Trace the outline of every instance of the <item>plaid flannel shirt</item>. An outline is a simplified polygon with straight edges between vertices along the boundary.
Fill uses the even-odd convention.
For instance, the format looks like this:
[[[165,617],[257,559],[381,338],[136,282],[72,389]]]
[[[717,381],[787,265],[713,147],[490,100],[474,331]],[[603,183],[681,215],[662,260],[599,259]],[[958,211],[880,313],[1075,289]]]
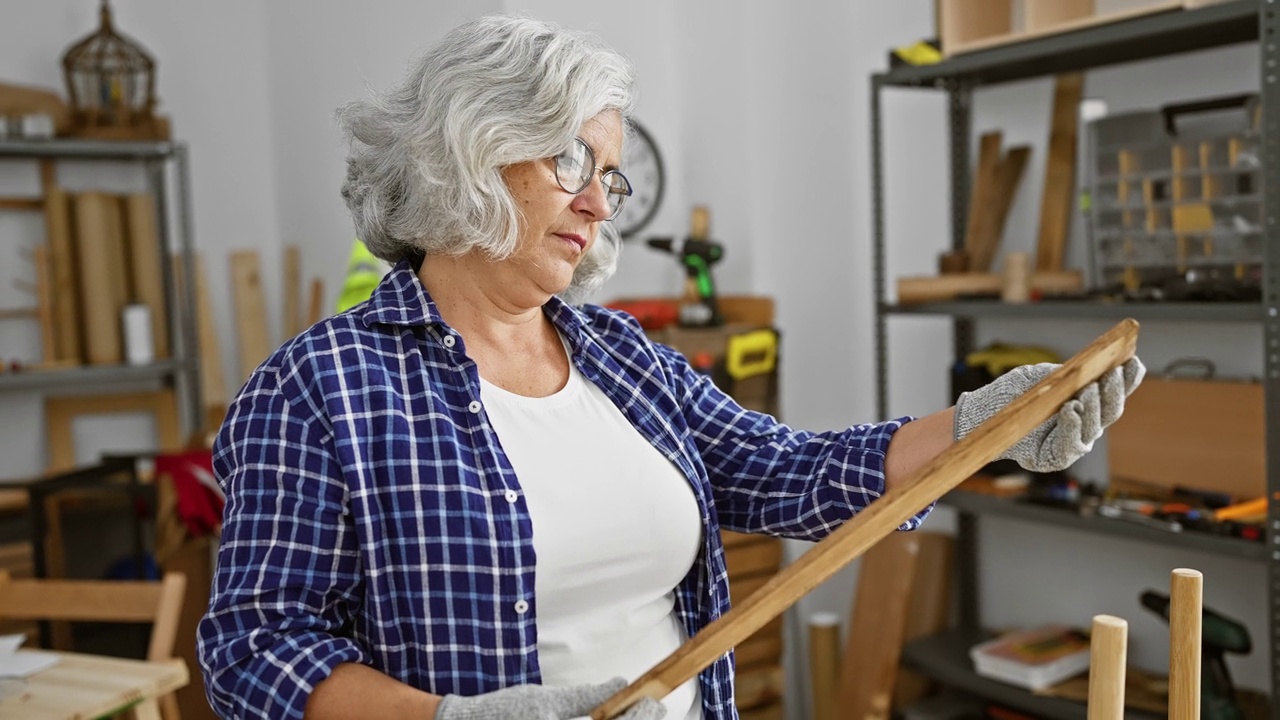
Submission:
[[[364,663],[402,682],[436,694],[476,695],[516,684],[539,683],[533,531],[521,487],[483,411],[477,367],[467,356],[462,339],[443,322],[410,265],[403,261],[388,274],[369,301],[318,324],[282,346],[256,370],[231,406],[214,448],[214,470],[228,498],[210,605],[198,629],[199,654],[208,700],[222,718],[301,718],[309,693],[340,663]],[[730,600],[720,528],[818,541],[882,492],[884,455],[893,432],[908,418],[821,434],[795,431],[766,415],[743,409],[671,349],[649,341],[633,317],[596,306],[574,308],[554,298],[543,308],[571,347],[572,363],[613,401],[641,434],[678,467],[696,491],[706,546],[676,591],[676,609],[690,637],[729,609]],[[729,653],[699,674],[705,719],[733,720],[733,660]],[[927,509],[907,525],[918,526]]]

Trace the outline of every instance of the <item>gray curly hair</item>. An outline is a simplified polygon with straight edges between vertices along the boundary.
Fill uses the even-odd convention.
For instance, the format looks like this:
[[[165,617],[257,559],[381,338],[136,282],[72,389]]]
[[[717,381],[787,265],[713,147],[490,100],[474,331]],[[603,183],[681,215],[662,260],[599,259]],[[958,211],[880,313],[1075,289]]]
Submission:
[[[507,14],[482,16],[454,28],[412,65],[405,82],[389,91],[339,107],[336,116],[348,139],[347,177],[340,191],[353,217],[356,233],[374,255],[390,262],[433,254],[460,255],[477,248],[499,261],[516,251],[520,212],[500,172],[504,166],[556,155],[569,145],[585,121],[606,110],[615,110],[627,119],[633,106],[634,71],[630,62],[591,35],[525,17]],[[599,237],[577,268],[569,288],[562,295],[571,302],[583,300],[615,272],[621,242],[615,227],[602,222]]]

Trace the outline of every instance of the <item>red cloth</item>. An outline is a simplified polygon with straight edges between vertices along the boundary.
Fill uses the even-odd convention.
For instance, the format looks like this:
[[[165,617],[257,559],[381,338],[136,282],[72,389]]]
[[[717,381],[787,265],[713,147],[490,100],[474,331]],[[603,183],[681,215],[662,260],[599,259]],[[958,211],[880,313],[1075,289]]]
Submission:
[[[218,487],[212,470],[211,452],[207,450],[193,450],[184,452],[159,455],[155,458],[155,471],[157,475],[167,475],[172,478],[175,490],[177,515],[186,527],[190,536],[196,538],[214,534],[221,523],[225,497]]]

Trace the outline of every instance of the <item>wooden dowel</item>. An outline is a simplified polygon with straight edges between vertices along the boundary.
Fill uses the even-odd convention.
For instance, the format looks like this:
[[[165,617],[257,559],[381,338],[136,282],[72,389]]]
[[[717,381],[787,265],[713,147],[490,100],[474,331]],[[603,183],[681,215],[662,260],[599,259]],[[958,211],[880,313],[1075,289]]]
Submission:
[[[1200,715],[1201,656],[1202,593],[1203,575],[1198,571],[1189,569],[1174,569],[1171,575],[1171,586],[1169,616],[1170,637],[1169,720],[1198,720]]]
[[[836,720],[834,699],[840,664],[840,627],[838,615],[831,613],[816,613],[809,618],[809,650],[812,704],[813,709],[812,720]]]
[[[1087,716],[1089,720],[1123,720],[1126,673],[1127,639],[1127,622],[1123,619],[1107,615],[1098,615],[1093,618],[1090,648],[1090,661]]]
[[[4,197],[0,199],[0,210],[15,210],[42,211],[44,208],[44,200],[41,198],[22,198]]]
[[[1112,368],[1118,367],[1134,355],[1139,323],[1126,318],[971,433],[892,488],[770,580],[745,601],[715,621],[648,672],[596,708],[590,716],[595,720],[610,720],[644,697],[661,699],[751,635],[940,496],[983,467],[1059,410],[1066,401]]]

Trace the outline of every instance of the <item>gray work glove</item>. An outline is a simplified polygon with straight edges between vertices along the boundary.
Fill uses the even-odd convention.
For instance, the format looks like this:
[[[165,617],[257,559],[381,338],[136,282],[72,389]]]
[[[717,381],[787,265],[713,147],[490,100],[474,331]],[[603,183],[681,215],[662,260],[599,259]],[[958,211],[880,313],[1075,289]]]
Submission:
[[[1011,459],[1027,470],[1045,472],[1064,470],[1090,450],[1102,431],[1122,415],[1125,399],[1140,383],[1145,373],[1144,364],[1135,356],[1119,368],[1112,369],[1096,382],[1084,388],[1057,413],[996,459]],[[961,439],[1060,366],[1050,362],[1014,368],[977,390],[962,394],[956,404],[954,415],[954,439]]]
[[[624,678],[615,678],[602,684],[557,688],[538,685],[519,685],[481,695],[469,697],[445,695],[438,706],[434,720],[568,720],[585,716],[606,700],[627,686]],[[651,698],[645,698],[618,717],[622,720],[659,720],[666,715],[665,706]]]

